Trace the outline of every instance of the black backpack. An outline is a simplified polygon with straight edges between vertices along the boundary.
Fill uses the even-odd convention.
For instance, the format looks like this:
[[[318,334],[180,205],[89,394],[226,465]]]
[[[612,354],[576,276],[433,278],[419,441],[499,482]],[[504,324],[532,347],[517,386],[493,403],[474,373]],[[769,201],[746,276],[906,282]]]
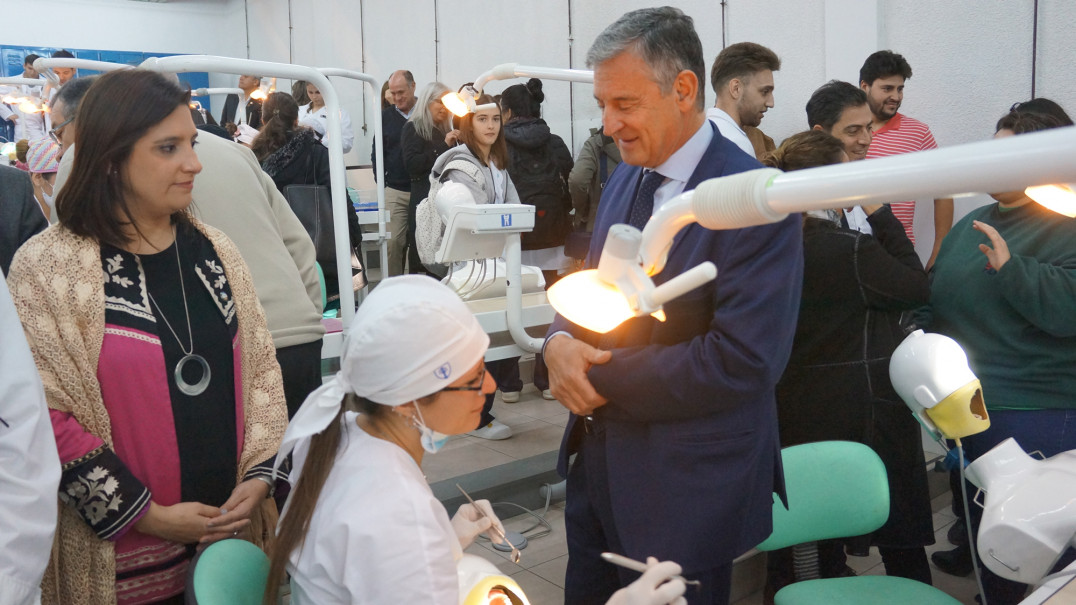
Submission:
[[[554,155],[550,144],[539,148],[527,148],[513,144],[509,149],[510,161],[508,171],[522,203],[533,205],[536,209],[534,230],[521,234],[522,250],[531,250],[562,246],[572,228],[570,213],[572,205],[567,185],[554,160]]]

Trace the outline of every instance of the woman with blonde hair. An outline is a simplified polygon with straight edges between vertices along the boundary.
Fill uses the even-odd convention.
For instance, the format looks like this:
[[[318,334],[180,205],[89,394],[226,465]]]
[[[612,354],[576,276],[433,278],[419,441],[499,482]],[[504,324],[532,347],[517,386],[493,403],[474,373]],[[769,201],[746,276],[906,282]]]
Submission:
[[[452,128],[451,115],[440,99],[450,90],[441,82],[432,82],[421,91],[411,116],[401,131],[401,150],[405,166],[410,176],[411,186],[408,213],[408,265],[410,273],[425,273],[415,243],[415,212],[419,203],[426,198],[430,189],[429,176],[437,157],[458,143],[459,131]]]

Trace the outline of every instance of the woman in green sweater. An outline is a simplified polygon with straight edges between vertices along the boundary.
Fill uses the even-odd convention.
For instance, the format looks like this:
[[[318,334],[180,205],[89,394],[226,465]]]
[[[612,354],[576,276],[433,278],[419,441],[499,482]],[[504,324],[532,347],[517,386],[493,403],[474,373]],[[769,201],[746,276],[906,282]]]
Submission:
[[[986,432],[963,439],[967,459],[976,459],[1007,438],[1013,437],[1025,451],[1041,451],[1046,457],[1076,448],[1076,220],[1057,214],[1033,202],[1023,191],[991,194],[997,203],[977,208],[957,223],[943,241],[934,269],[928,329],[954,338],[967,352],[971,368],[980,380],[992,425]],[[1059,107],[1042,98],[1015,105],[997,124],[995,139],[1073,124]],[[1027,586],[1000,578],[983,567],[983,585],[990,605],[1017,603],[1022,599]],[[967,554],[965,545],[950,553],[935,553],[951,560]],[[976,528],[982,510],[972,505],[972,525]]]

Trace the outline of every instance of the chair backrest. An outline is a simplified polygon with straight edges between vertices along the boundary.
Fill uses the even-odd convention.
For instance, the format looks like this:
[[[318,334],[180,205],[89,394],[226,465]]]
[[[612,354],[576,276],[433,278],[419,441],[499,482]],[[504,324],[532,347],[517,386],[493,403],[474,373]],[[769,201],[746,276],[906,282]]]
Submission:
[[[789,447],[782,450],[788,509],[776,497],[773,507],[773,534],[756,548],[763,552],[818,540],[864,535],[884,525],[889,515],[889,491],[885,466],[875,452],[864,444],[840,441],[827,441]]]
[[[268,558],[262,550],[250,542],[236,539],[229,539],[214,543],[198,554],[192,563],[188,577],[185,598],[187,605],[261,605],[270,566]]]

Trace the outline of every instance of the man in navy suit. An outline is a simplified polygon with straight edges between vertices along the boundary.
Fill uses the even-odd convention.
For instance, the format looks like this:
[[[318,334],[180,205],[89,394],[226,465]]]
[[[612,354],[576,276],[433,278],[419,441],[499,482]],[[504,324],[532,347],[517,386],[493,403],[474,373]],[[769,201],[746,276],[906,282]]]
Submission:
[[[651,556],[680,563],[687,577],[702,581],[701,591],[686,594],[690,603],[728,603],[732,560],[765,539],[771,531],[773,491],[784,494],[773,391],[789,357],[798,309],[802,271],[800,218],[791,216],[774,225],[712,232],[694,223],[677,235],[664,270],[653,279],[660,284],[706,260],[717,264],[717,279],[665,305],[666,322],[647,317],[631,319],[608,335],[598,335],[557,316],[544,347],[554,396],[573,412],[565,432],[558,469],[568,480],[566,523],[569,554],[564,598],[568,604],[600,603],[637,576],[602,562],[600,553],[608,549],[642,561]],[[645,222],[654,208],[707,179],[761,167],[704,118],[704,55],[691,19],[673,7],[631,11],[605,30],[589,50],[586,63],[594,69],[594,94],[602,113],[604,131],[616,141],[624,159],[604,188],[587,264],[595,267],[611,224]]]

